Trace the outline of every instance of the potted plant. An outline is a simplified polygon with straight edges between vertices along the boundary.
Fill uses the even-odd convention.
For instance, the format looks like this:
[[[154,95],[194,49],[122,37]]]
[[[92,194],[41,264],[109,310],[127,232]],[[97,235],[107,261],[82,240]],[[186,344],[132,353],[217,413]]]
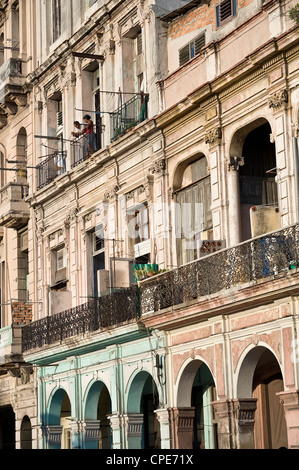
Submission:
[[[138,282],[139,281],[142,280],[146,278],[146,270],[141,268],[135,268],[134,271],[134,276]]]
[[[147,277],[151,277],[157,274],[158,274],[159,270],[157,269],[153,266],[149,266],[146,271],[147,271]]]

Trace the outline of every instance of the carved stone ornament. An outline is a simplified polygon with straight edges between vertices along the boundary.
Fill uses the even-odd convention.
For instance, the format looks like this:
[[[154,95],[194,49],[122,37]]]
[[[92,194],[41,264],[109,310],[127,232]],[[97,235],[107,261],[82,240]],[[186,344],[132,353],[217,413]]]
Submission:
[[[157,161],[156,161],[153,166],[149,168],[149,172],[151,175],[158,174],[162,174],[166,169],[166,161],[165,159],[161,159]]]
[[[222,129],[219,127],[212,129],[209,131],[207,133],[205,137],[205,143],[211,145],[212,145],[218,142],[222,139]]]
[[[269,101],[269,108],[273,108],[271,109],[276,110],[278,109],[285,104],[288,103],[288,92],[285,88],[284,90],[281,90],[275,93],[272,96]]]
[[[76,208],[77,209],[72,209],[67,216],[65,220],[65,225],[70,225],[70,224],[75,222],[78,213],[78,209]]]
[[[117,196],[117,192],[118,192],[120,188],[116,185],[115,187],[105,193],[104,198],[105,202],[111,202],[115,201],[115,200]]]
[[[240,167],[240,166],[244,166],[245,162],[245,161],[244,157],[235,157],[231,156],[230,158],[229,156],[228,166],[228,170],[231,171],[231,170],[235,171],[239,171]]]

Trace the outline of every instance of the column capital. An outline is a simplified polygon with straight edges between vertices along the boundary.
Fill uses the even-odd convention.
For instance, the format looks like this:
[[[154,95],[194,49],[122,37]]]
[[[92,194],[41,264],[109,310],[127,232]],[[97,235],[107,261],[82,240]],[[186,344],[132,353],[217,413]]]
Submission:
[[[62,426],[54,425],[50,426],[43,426],[42,429],[42,433],[46,438],[48,445],[61,445],[61,440],[62,436],[63,428]]]
[[[282,107],[282,106],[287,104],[289,100],[288,90],[287,89],[283,89],[274,93],[270,98],[268,103],[271,110],[271,108],[275,111],[276,111]]]
[[[228,166],[228,170],[231,171],[239,171],[240,167],[245,165],[245,161],[244,157],[240,157],[230,156],[227,160]]]
[[[144,419],[144,414],[131,413],[130,414],[124,415],[127,427],[127,433],[128,437],[130,437],[141,436]]]
[[[195,415],[195,407],[179,407],[177,408],[170,408],[169,411],[171,423],[172,448],[177,449],[192,449],[193,432],[193,428]]]
[[[291,391],[284,391],[277,394],[278,398],[279,397],[281,404],[282,404],[286,407],[290,407],[297,406],[299,407],[299,390],[295,390]]]
[[[101,422],[97,420],[86,420],[83,424],[83,425],[85,440],[96,442],[100,441],[99,440],[99,435],[101,426]]]

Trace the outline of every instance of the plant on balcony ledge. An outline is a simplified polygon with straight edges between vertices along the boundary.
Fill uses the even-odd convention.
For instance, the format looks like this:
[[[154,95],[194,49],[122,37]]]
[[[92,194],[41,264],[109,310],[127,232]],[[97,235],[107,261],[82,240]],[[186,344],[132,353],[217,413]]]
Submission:
[[[295,21],[295,23],[299,24],[299,3],[297,3],[294,7],[289,10],[289,15],[291,19]]]
[[[135,278],[137,282],[143,280],[147,279],[167,271],[166,269],[159,269],[159,265],[143,265],[145,266],[136,267],[133,272]]]

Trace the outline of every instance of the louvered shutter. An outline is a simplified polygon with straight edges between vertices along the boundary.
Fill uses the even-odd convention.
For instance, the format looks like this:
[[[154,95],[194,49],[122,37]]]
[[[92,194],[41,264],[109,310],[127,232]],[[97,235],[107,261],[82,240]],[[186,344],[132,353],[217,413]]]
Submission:
[[[224,0],[220,5],[220,21],[222,22],[231,16],[232,16],[232,1],[230,0]]]
[[[179,51],[179,58],[180,66],[184,64],[190,60],[190,49],[189,44],[188,44]]]
[[[195,55],[198,55],[200,51],[205,45],[205,34],[202,34],[196,38],[194,42],[195,42]]]

